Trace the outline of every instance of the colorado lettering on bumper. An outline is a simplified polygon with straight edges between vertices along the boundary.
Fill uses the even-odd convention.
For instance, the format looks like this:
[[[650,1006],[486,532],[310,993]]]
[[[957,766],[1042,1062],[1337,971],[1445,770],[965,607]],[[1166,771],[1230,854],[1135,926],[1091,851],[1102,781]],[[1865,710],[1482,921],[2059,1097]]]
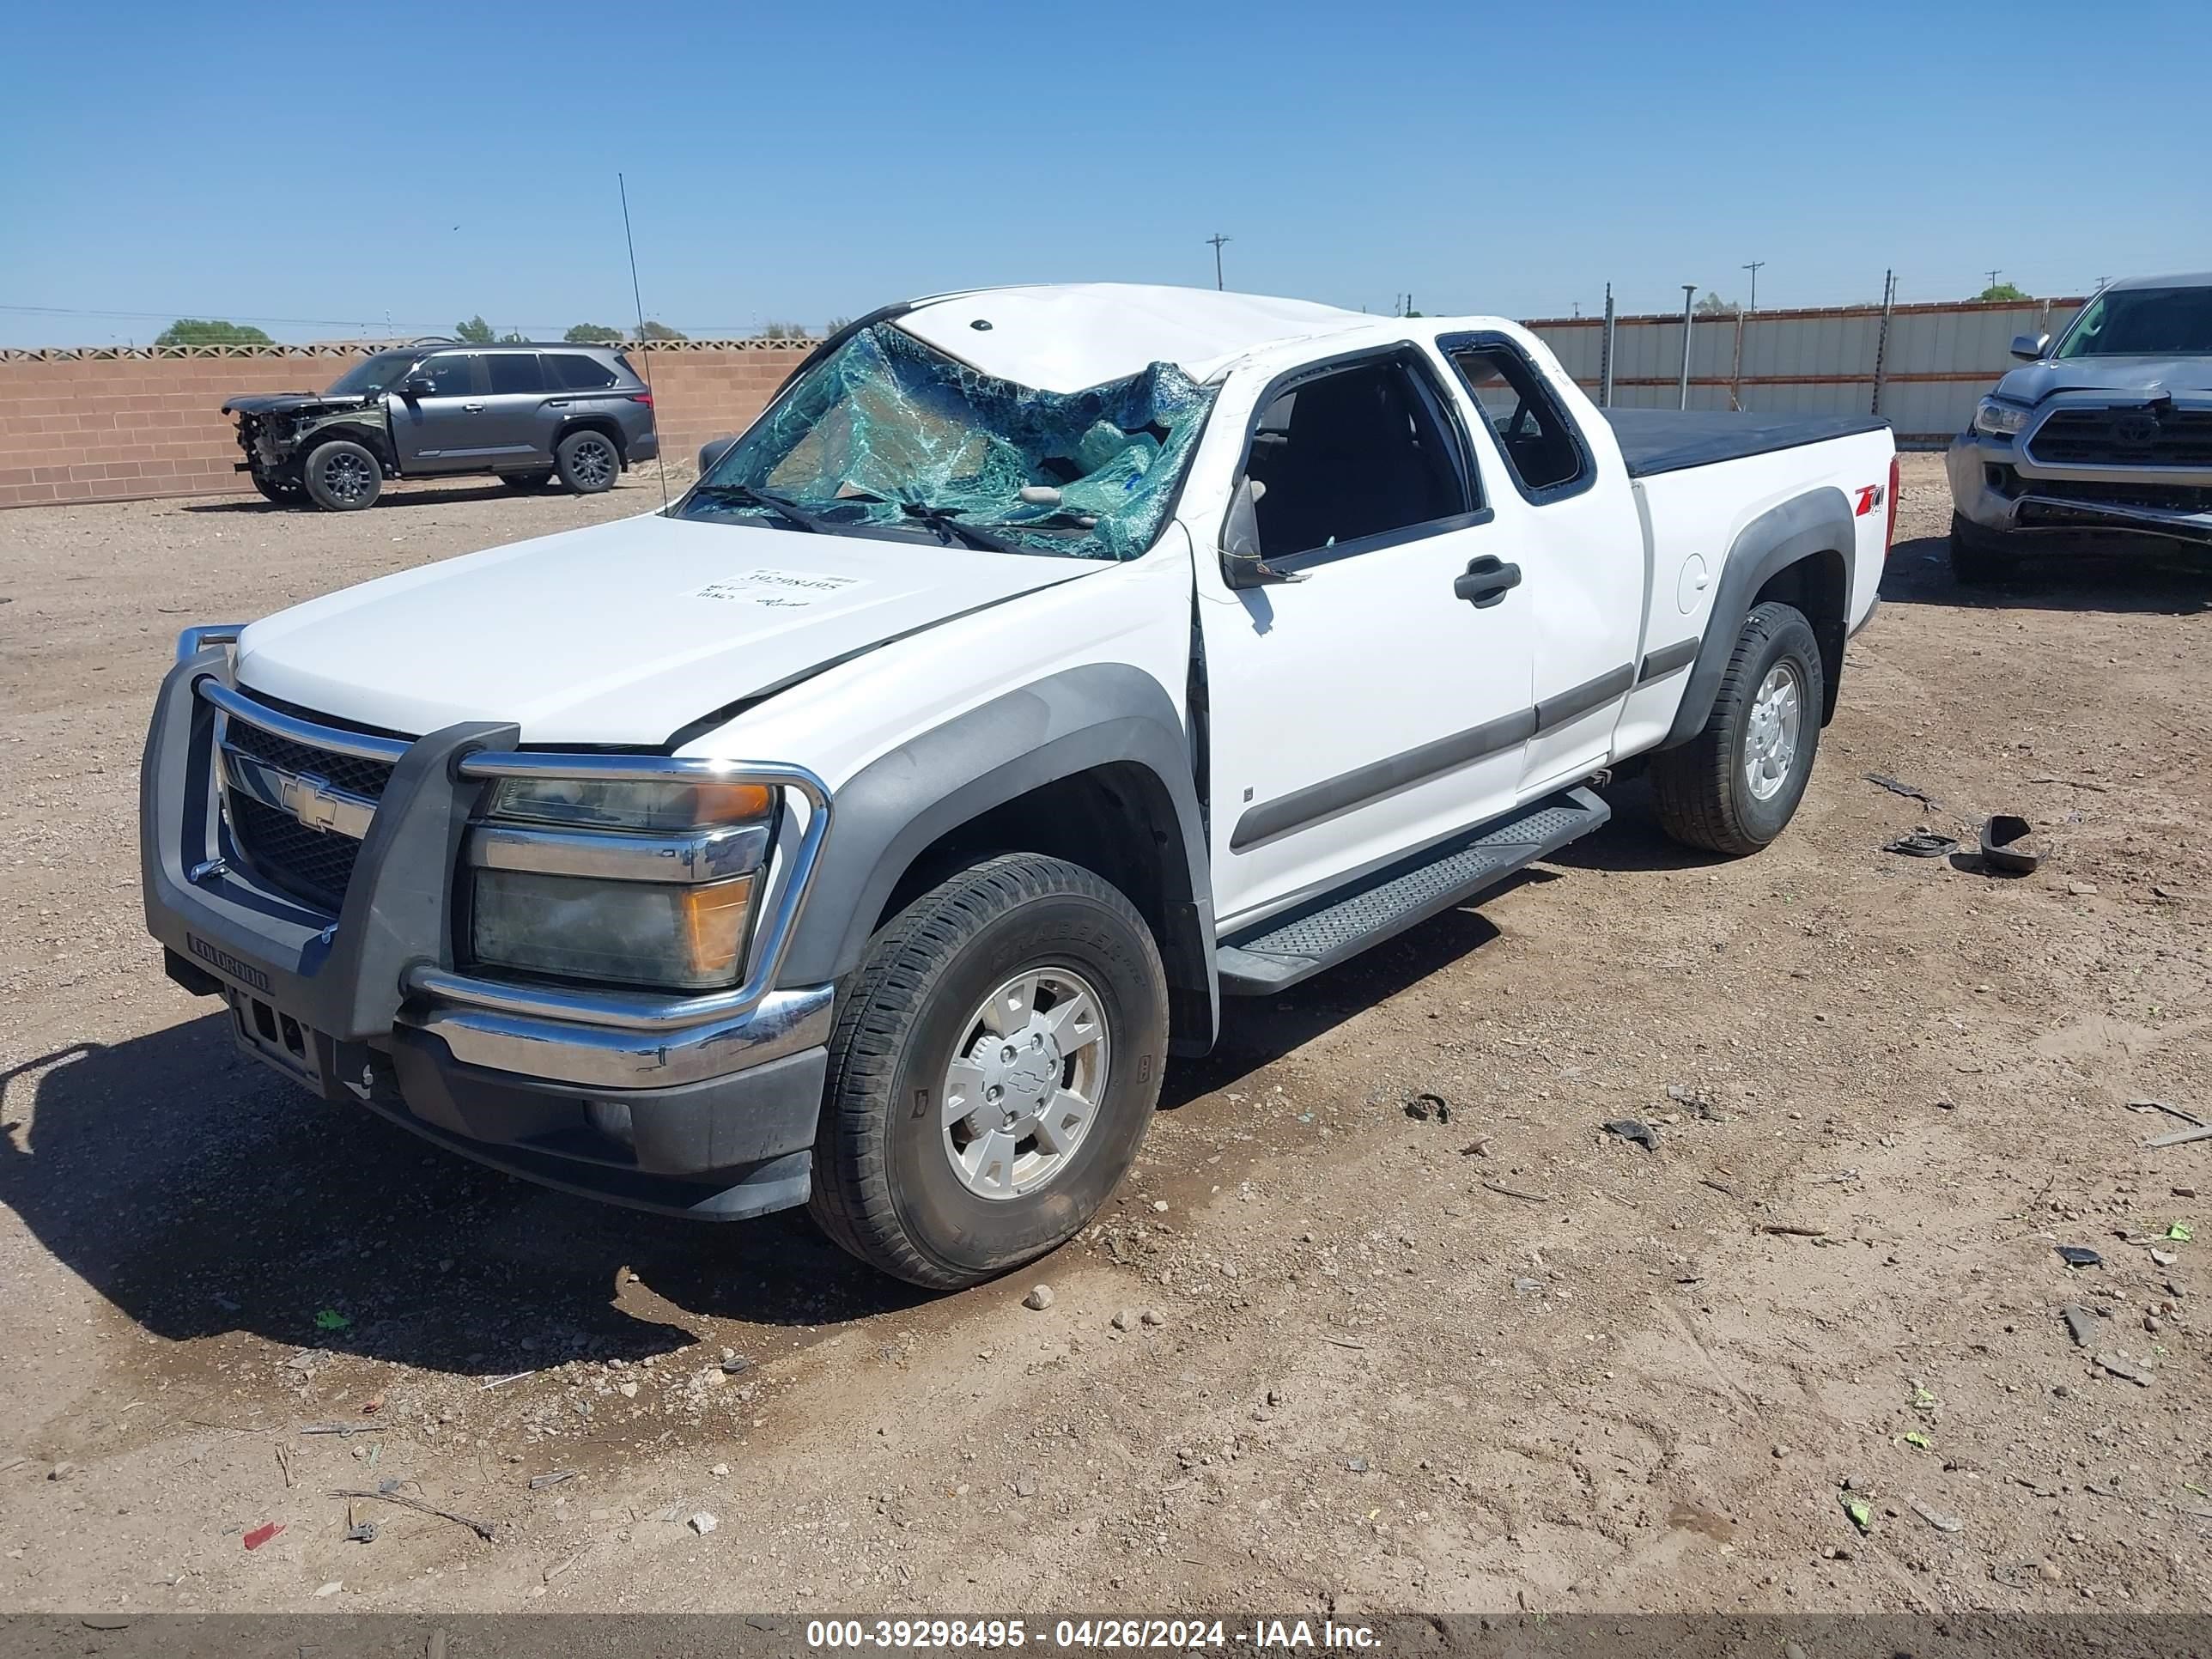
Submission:
[[[830,815],[828,791],[804,769],[630,756],[519,753],[516,726],[467,722],[409,741],[308,720],[258,701],[232,682],[229,629],[188,630],[157,701],[142,767],[141,855],[145,915],[172,979],[195,994],[225,995],[251,1044],[254,1021],[283,1031],[292,1061],[255,1047],[333,1100],[360,1103],[450,1149],[542,1183],[653,1210],[733,1220],[805,1200],[835,998],[831,986],[778,987],[774,976]],[[477,976],[459,961],[458,888],[490,786],[505,776],[669,779],[688,775],[763,783],[779,793],[771,829],[742,843],[766,880],[771,847],[783,854],[781,883],[757,902],[744,983],[685,997]]]

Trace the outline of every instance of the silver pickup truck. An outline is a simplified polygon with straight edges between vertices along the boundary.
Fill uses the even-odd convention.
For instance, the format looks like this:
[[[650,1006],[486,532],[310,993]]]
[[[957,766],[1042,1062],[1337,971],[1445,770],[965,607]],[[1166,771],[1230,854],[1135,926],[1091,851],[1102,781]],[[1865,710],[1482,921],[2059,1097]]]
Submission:
[[[2011,348],[2025,364],[2004,375],[1948,450],[1948,468],[1954,503],[1950,561],[1958,580],[1976,583],[2002,579],[2024,553],[2071,551],[2118,537],[2212,544],[2212,272],[2120,280],[2103,287],[2076,315],[2054,347],[2046,336],[2021,336]]]

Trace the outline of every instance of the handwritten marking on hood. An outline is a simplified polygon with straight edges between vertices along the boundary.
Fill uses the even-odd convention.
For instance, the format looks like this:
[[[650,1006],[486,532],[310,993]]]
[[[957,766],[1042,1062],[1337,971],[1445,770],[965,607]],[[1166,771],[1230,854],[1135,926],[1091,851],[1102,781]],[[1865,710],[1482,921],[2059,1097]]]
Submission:
[[[769,568],[753,568],[711,583],[695,592],[693,597],[775,609],[805,608],[822,598],[854,587],[868,585],[866,579],[835,574],[792,572]]]

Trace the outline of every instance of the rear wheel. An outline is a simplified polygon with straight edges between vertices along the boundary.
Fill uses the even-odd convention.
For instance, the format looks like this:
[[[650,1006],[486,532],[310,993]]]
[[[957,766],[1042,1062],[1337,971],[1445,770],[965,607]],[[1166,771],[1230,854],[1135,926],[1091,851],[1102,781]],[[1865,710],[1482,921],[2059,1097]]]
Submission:
[[[347,440],[333,440],[319,446],[307,458],[301,471],[306,491],[317,506],[330,511],[359,510],[373,505],[381,493],[382,469],[375,456],[362,444]]]
[[[543,488],[551,480],[553,474],[550,469],[526,471],[505,472],[499,475],[501,482],[510,488],[520,491],[533,491]]]
[[[1169,1024],[1164,974],[1151,931],[1121,893],[1080,866],[1034,854],[999,855],[959,872],[907,906],[878,933],[841,1004],[815,1157],[811,1213],[831,1239],[864,1261],[915,1285],[948,1290],[981,1282],[1050,1251],[1085,1227],[1132,1164],[1159,1095]]]
[[[620,457],[611,440],[599,431],[588,429],[570,434],[556,447],[556,469],[564,485],[576,494],[600,493],[611,488],[620,472]]]
[[[1791,605],[1771,601],[1755,606],[1743,624],[1704,729],[1686,744],[1653,754],[1649,769],[1658,817],[1670,836],[1692,847],[1736,856],[1756,853],[1775,839],[1792,817],[1804,791],[1816,755],[1825,694],[1824,669],[1814,635],[1804,616]]]
[[[1949,544],[1949,564],[1954,580],[1962,585],[1987,585],[2004,580],[2017,570],[2017,559],[2004,549],[1999,533],[1987,531],[1954,513],[1952,520]]]

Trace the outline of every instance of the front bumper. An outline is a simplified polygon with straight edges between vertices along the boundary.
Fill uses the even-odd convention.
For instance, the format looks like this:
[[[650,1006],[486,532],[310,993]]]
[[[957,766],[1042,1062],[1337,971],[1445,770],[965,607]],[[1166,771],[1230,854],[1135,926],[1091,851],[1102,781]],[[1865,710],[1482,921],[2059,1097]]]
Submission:
[[[1989,532],[2034,538],[2039,542],[2089,544],[2129,535],[2212,545],[2212,471],[2170,468],[2045,465],[2035,461],[2029,437],[1998,440],[1970,429],[1953,440],[1945,461],[1954,509],[1966,521]]]
[[[141,848],[145,915],[173,979],[194,992],[225,995],[242,1042],[328,1098],[361,1103],[451,1149],[535,1181],[617,1202],[711,1219],[738,1218],[805,1201],[835,1000],[830,986],[766,988],[772,960],[739,992],[687,1001],[479,981],[455,971],[454,884],[462,843],[486,785],[463,768],[471,755],[515,762],[516,727],[488,724],[453,726],[406,744],[382,790],[335,916],[261,878],[234,843],[218,806],[215,757],[218,712],[209,699],[228,690],[228,652],[216,644],[180,661],[162,685],[142,768]],[[772,957],[827,816],[824,797],[808,827],[786,899],[763,927],[760,951]]]

